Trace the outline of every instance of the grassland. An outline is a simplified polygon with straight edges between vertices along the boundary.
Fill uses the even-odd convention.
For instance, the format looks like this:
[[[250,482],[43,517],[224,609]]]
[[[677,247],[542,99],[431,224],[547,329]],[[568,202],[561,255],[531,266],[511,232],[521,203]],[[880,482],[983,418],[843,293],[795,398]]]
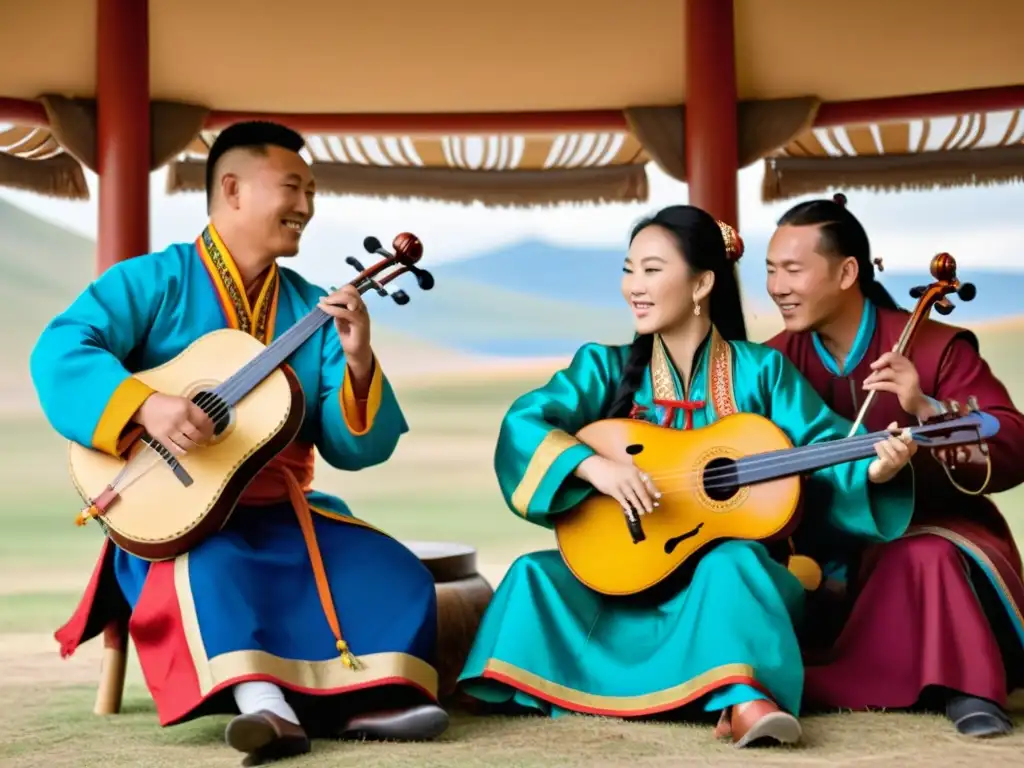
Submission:
[[[79,505],[64,471],[64,442],[47,428],[37,410],[0,421],[4,439],[0,445],[0,526],[0,708],[0,763],[7,765],[136,766],[145,760],[161,766],[233,765],[238,759],[220,743],[221,718],[166,731],[158,728],[137,667],[131,662],[125,714],[108,720],[91,715],[99,649],[87,644],[71,661],[59,661],[51,633],[70,613],[89,573],[99,541],[96,528],[79,529],[72,522]],[[495,584],[516,554],[551,545],[550,533],[524,523],[503,506],[491,469],[493,446],[502,412],[517,394],[545,380],[554,363],[508,372],[450,374],[432,379],[399,377],[399,390],[411,429],[389,464],[358,473],[342,473],[320,466],[318,486],[346,497],[358,514],[405,539],[459,540],[478,547],[482,570]],[[379,766],[420,765],[618,765],[628,762],[651,766],[673,765],[684,755],[695,763],[740,764],[732,749],[712,743],[706,729],[662,724],[639,725],[575,717],[559,722],[459,718],[446,740],[435,745],[411,747],[317,744],[317,754],[302,764]],[[1006,766],[1019,756],[1024,737],[991,745],[963,745],[939,719],[922,716],[860,714],[807,719],[808,744],[796,753],[744,756],[757,763],[799,765],[952,763],[951,756]],[[983,331],[983,345],[1012,392],[1024,394],[1024,363],[1014,353],[1014,326]],[[1017,531],[1024,536],[1024,489],[998,497]]]
[[[0,340],[0,662],[0,766],[76,766],[185,768],[238,765],[238,756],[222,745],[222,717],[161,731],[133,657],[122,715],[100,719],[91,713],[100,650],[96,642],[85,645],[71,660],[60,661],[51,632],[69,616],[89,575],[100,540],[96,527],[78,528],[72,522],[80,506],[66,475],[65,443],[46,426],[35,402],[26,370],[27,354],[42,324],[63,307],[90,277],[92,243],[0,204],[0,325],[7,330]],[[320,465],[317,486],[346,498],[358,515],[405,539],[458,540],[478,547],[481,572],[495,584],[516,554],[552,545],[551,534],[524,522],[503,506],[490,463],[502,412],[517,394],[546,380],[557,361],[497,365],[376,328],[375,342],[397,386],[411,429],[389,464],[358,473],[341,473]],[[1024,734],[992,744],[964,743],[939,718],[876,713],[806,718],[806,744],[800,750],[741,755],[711,740],[706,728],[571,717],[556,721],[459,717],[440,743],[416,746],[315,744],[315,754],[300,765],[393,768],[400,766],[614,766],[627,764],[655,768],[682,764],[749,765],[1019,765]],[[983,351],[1015,397],[1024,401],[1024,361],[1019,340],[1024,321],[1015,319],[980,331]],[[537,302],[514,307],[516,333],[532,339],[559,325],[552,303]],[[1024,488],[997,497],[1019,537],[1024,535]],[[511,333],[508,306],[490,327],[485,316],[468,334]],[[751,317],[751,335],[761,340],[775,329],[775,318]],[[580,315],[569,330],[587,328],[599,338],[611,329]],[[477,294],[474,312],[486,313],[491,294]]]

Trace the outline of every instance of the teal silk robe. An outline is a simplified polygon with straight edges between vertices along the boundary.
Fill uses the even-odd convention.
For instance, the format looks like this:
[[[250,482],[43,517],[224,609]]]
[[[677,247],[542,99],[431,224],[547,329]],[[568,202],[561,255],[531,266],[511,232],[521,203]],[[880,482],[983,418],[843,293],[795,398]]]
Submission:
[[[688,584],[666,597],[608,598],[577,582],[555,549],[523,555],[512,564],[489,606],[459,681],[464,692],[486,703],[516,705],[558,717],[567,711],[629,717],[664,712],[701,701],[708,712],[766,695],[795,715],[801,708],[803,669],[795,629],[801,620],[805,594],[802,583],[759,542],[733,540],[718,544],[701,557]],[[629,354],[629,347],[588,344],[578,351],[568,368],[555,374],[546,385],[517,399],[503,420],[494,465],[507,504],[528,521],[546,527],[594,490],[571,474],[594,451],[571,437],[582,427],[603,417],[614,396]],[[683,387],[660,339],[656,339],[651,365],[635,398],[634,416],[679,429],[687,427],[686,409],[659,406],[654,402],[696,401],[691,427],[699,428],[736,411],[760,414],[778,424],[797,447],[845,437],[852,425],[834,414],[782,354],[758,344],[725,342],[713,330],[696,354],[689,388]],[[869,541],[890,541],[902,534],[909,523],[913,504],[913,474],[909,468],[888,484],[874,485],[866,477],[871,458],[816,471],[808,480],[803,514],[821,518],[837,531]]]
[[[238,682],[263,679],[280,685],[292,697],[341,695],[375,686],[398,687],[435,699],[436,594],[431,574],[407,547],[355,517],[342,499],[311,489],[314,446],[332,467],[353,471],[386,461],[408,425],[378,360],[364,405],[356,401],[338,335],[329,321],[286,360],[299,380],[305,399],[305,416],[298,438],[250,484],[225,527],[176,560],[149,563],[105,541],[102,555],[77,612],[56,636],[66,657],[113,619],[129,618],[129,629],[162,724],[176,723],[204,713],[237,711],[229,689]],[[31,371],[46,417],[66,439],[118,456],[130,418],[152,390],[131,374],[167,363],[204,334],[226,327],[246,331],[265,343],[279,336],[312,311],[325,291],[288,269],[271,266],[257,301],[251,307],[236,267],[212,225],[193,243],[180,244],[114,265],[96,280],[44,330],[31,356]],[[288,472],[303,489],[330,595],[319,594],[314,577],[314,556],[303,536],[285,484],[275,479]],[[362,664],[352,664],[330,624],[328,599],[333,606],[347,648]]]

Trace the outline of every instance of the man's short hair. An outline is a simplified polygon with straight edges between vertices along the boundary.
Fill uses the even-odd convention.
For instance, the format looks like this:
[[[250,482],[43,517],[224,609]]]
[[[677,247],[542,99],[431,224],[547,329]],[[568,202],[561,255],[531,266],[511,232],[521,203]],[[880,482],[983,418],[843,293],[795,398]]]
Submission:
[[[283,125],[267,121],[247,121],[233,124],[220,132],[209,151],[206,163],[205,178],[208,211],[210,209],[217,181],[215,177],[216,166],[224,154],[232,150],[242,148],[265,156],[269,146],[276,146],[297,153],[305,146],[305,141],[299,133]]]

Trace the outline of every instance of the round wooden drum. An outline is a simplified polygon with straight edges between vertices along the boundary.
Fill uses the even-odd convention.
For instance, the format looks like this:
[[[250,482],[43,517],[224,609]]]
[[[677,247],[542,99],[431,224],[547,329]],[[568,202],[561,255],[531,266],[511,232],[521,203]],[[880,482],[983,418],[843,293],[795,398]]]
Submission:
[[[447,699],[454,693],[457,679],[463,668],[484,612],[493,594],[492,586],[477,572],[476,551],[473,547],[459,543],[427,541],[404,541],[404,545],[416,554],[434,577],[437,600],[438,633],[437,660],[440,698]]]

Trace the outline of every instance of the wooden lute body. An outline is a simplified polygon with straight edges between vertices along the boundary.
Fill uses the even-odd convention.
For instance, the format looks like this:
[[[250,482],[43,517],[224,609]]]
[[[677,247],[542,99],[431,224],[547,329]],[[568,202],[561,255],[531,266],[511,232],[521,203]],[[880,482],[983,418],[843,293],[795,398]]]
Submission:
[[[69,446],[69,467],[73,484],[87,505],[79,520],[97,519],[111,539],[121,548],[145,560],[169,560],[189,550],[225,525],[245,490],[259,472],[296,438],[305,417],[305,398],[298,379],[285,361],[332,317],[316,307],[268,346],[242,330],[220,329],[201,336],[171,361],[133,375],[158,392],[191,398],[215,423],[215,438],[180,458],[143,433],[120,459],[72,441]],[[433,287],[433,276],[414,265],[422,256],[422,245],[415,236],[405,232],[394,239],[395,256],[386,252],[374,237],[363,242],[368,251],[387,257],[366,270],[353,256],[346,260],[361,272],[352,283],[361,294],[371,290],[405,305],[410,298],[401,290],[389,294],[384,285],[407,271],[413,272],[421,290]]]
[[[117,500],[101,516],[106,532],[119,547],[147,560],[169,559],[189,550],[226,523],[239,498],[256,474],[296,437],[305,416],[305,398],[295,374],[285,364],[270,373],[231,409],[229,423],[210,443],[181,457],[172,458],[192,481],[186,486],[167,462],[169,454],[161,455],[138,440],[123,460],[73,442],[68,446],[71,478],[83,501],[98,499],[122,470],[133,472],[128,462],[137,462],[137,477],[119,491]],[[268,348],[248,333],[225,328],[202,336],[169,362],[134,376],[158,392],[192,398],[226,380]]]
[[[579,430],[576,437],[601,455],[620,462],[632,462],[650,476],[662,494],[659,505],[650,515],[628,515],[614,498],[596,493],[554,520],[558,547],[565,563],[583,584],[605,595],[636,594],[658,585],[710,544],[727,539],[768,540],[784,534],[799,506],[801,475],[823,468],[876,455],[874,445],[891,434],[885,431],[794,448],[779,426],[757,414],[736,413],[697,430],[676,430],[633,419],[604,419]],[[977,410],[963,417],[911,428],[913,439],[929,449],[977,442],[998,432],[998,421],[991,415]]]

